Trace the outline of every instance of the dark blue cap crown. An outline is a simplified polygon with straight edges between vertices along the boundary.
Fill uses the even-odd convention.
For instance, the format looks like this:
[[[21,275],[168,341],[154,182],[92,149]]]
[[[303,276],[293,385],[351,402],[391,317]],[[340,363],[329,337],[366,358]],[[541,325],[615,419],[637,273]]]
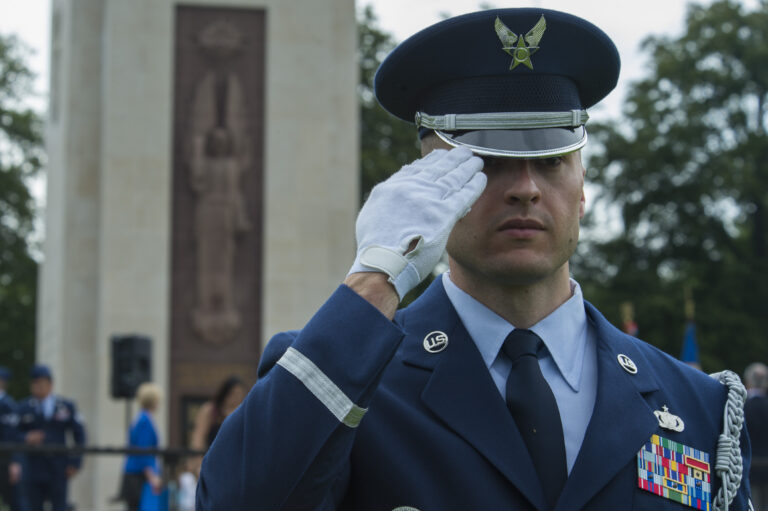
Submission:
[[[36,364],[31,368],[30,375],[30,379],[44,378],[52,380],[52,374],[50,369],[48,366],[41,364]]]
[[[6,381],[6,382],[10,380],[12,376],[12,372],[6,367],[4,366],[0,366],[0,380]]]
[[[620,62],[615,45],[602,30],[583,19],[566,13],[538,8],[511,8],[487,10],[464,15],[442,21],[417,33],[402,43],[387,57],[378,70],[374,80],[376,97],[381,105],[392,114],[411,123],[417,111],[433,115],[502,112],[555,112],[589,108],[607,95],[617,84]],[[498,30],[507,31],[517,44],[504,43]],[[545,30],[540,23],[543,16],[545,20]]]

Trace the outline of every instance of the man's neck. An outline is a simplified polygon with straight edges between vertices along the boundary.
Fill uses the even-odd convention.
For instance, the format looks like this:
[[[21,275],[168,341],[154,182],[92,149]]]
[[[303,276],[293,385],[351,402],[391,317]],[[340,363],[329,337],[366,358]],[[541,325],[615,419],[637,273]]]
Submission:
[[[453,283],[458,287],[506,320],[517,328],[528,328],[534,325],[549,315],[572,296],[568,266],[567,262],[563,267],[554,274],[546,278],[531,283],[521,284],[511,284],[488,279],[468,278],[460,269],[452,267],[450,277]]]

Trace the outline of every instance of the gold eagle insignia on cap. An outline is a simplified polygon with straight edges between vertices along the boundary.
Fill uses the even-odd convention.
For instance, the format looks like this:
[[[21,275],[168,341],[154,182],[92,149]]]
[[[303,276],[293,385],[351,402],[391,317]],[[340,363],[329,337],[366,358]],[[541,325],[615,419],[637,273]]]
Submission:
[[[524,35],[519,36],[512,31],[496,16],[494,25],[496,33],[503,45],[502,49],[514,58],[510,66],[510,70],[515,69],[518,65],[522,64],[530,69],[534,69],[530,58],[539,48],[539,43],[546,28],[546,21],[543,14],[533,28]]]

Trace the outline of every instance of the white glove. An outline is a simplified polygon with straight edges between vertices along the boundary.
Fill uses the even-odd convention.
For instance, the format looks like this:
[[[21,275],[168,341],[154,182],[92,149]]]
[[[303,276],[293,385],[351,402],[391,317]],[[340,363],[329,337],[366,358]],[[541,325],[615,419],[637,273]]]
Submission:
[[[441,149],[435,150],[423,158],[405,166],[385,181],[375,186],[359,214],[356,223],[357,257],[349,273],[364,272],[386,272],[401,299],[431,272],[444,251],[449,235],[456,222],[466,214],[485,188],[486,176],[482,173],[483,161],[466,148],[460,147],[448,151]],[[418,240],[416,247],[406,254],[412,240]]]

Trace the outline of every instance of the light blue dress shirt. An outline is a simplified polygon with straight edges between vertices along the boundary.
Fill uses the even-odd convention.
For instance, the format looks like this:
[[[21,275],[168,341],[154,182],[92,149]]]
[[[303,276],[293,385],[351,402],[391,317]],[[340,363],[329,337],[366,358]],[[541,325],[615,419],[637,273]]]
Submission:
[[[548,316],[529,328],[541,338],[548,351],[539,361],[543,376],[551,387],[557,403],[562,423],[568,472],[572,469],[581,446],[595,404],[597,388],[597,342],[595,332],[588,325],[580,285],[571,279],[572,297]],[[441,278],[447,294],[469,334],[477,346],[495,384],[504,399],[506,394],[506,382],[511,366],[509,359],[499,351],[508,334],[516,328],[497,314],[456,286],[446,271]]]
[[[40,401],[40,409],[43,415],[46,420],[50,420],[54,413],[56,399],[53,393],[49,393],[44,399]]]

